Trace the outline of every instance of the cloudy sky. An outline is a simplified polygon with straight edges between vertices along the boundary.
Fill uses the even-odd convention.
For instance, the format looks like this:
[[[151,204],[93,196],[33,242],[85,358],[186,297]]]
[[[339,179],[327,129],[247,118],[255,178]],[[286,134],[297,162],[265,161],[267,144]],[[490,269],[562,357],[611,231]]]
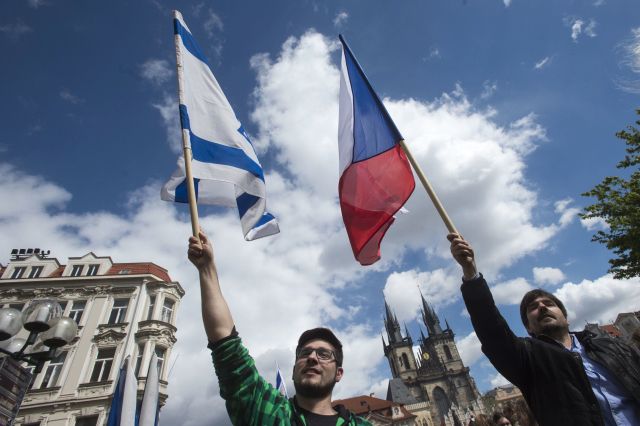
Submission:
[[[476,248],[478,266],[489,281],[500,308],[517,334],[525,334],[516,310],[523,292],[540,286],[556,293],[566,304],[574,329],[582,328],[586,321],[611,322],[619,312],[639,309],[640,280],[617,281],[607,274],[609,252],[589,239],[605,223],[582,223],[576,215],[590,201],[579,195],[612,173],[625,148],[613,135],[634,121],[640,90],[640,10],[633,0],[553,1],[402,1],[310,1],[176,2],[157,0],[125,2],[31,0],[6,3],[0,21],[0,46],[4,57],[0,82],[0,236],[0,263],[7,265],[11,247],[46,247],[62,262],[90,251],[118,262],[151,261],[163,266],[186,290],[178,320],[178,342],[173,350],[168,402],[160,416],[163,424],[203,425],[228,423],[215,379],[200,318],[197,275],[185,256],[190,227],[187,207],[159,201],[160,184],[173,172],[180,147],[171,10],[179,7],[238,116],[253,139],[266,172],[269,210],[280,219],[281,234],[254,242],[244,242],[236,212],[201,206],[201,223],[214,242],[221,282],[240,333],[266,378],[275,378],[275,362],[290,376],[296,338],[305,329],[319,325],[332,326],[345,344],[345,378],[336,388],[337,398],[373,393],[384,399],[390,371],[380,343],[384,297],[415,338],[420,335],[419,298],[421,291],[454,330],[462,354],[482,392],[504,382],[482,355],[459,294],[460,270],[449,257],[446,230],[419,186],[383,242],[381,262],[365,268],[354,261],[341,219],[337,196],[338,168],[337,139],[339,71],[338,33],[343,33],[458,228]]]

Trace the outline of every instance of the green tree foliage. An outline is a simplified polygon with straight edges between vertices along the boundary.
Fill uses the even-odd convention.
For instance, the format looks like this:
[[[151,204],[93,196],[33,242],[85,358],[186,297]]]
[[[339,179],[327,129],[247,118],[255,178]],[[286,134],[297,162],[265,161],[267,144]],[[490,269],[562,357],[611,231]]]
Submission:
[[[593,218],[601,218],[609,225],[609,229],[598,231],[591,239],[606,245],[608,249],[612,250],[616,257],[609,260],[611,266],[609,270],[618,279],[640,276],[640,130],[630,125],[626,130],[616,133],[617,137],[625,141],[627,146],[625,158],[616,165],[617,169],[629,169],[630,174],[628,179],[616,176],[608,176],[591,190],[581,195],[593,197],[597,200],[593,205],[586,207],[580,216],[584,219]],[[640,116],[640,108],[635,112]],[[635,122],[640,128],[640,120]]]

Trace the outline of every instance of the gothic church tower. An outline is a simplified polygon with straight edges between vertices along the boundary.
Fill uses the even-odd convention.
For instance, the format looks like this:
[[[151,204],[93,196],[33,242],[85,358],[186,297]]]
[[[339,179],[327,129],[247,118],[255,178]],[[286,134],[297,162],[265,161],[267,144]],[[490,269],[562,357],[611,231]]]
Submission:
[[[425,425],[449,425],[454,426],[466,424],[471,417],[485,412],[481,396],[469,371],[461,359],[454,339],[455,335],[445,320],[446,328],[442,329],[439,319],[435,311],[421,293],[422,308],[421,313],[422,322],[427,331],[427,336],[420,330],[419,346],[414,353],[412,339],[405,325],[405,334],[403,338],[397,318],[385,301],[385,326],[388,344],[383,339],[384,353],[389,362],[393,378],[389,384],[387,399],[405,404],[408,408],[415,407],[415,415],[421,410],[429,412],[421,418]]]

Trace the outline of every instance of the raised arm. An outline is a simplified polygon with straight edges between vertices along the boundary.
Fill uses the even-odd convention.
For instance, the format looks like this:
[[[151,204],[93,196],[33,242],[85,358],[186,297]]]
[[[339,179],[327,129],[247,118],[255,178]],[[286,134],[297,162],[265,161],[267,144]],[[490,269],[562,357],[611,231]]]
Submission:
[[[474,257],[475,257],[474,252],[470,244],[459,235],[457,234],[449,234],[447,237],[451,244],[450,249],[454,258],[460,265],[462,267],[464,279],[468,281],[476,278],[478,274]]]
[[[525,391],[529,360],[524,340],[517,337],[512,331],[506,321],[499,312],[486,282],[478,272],[475,263],[475,255],[472,246],[458,234],[449,234],[447,238],[451,243],[451,252],[454,258],[460,265],[463,271],[463,283],[461,287],[462,295],[475,332],[482,345],[482,350],[497,370],[507,379]]]
[[[210,342],[215,342],[230,335],[234,326],[233,318],[220,288],[217,271],[214,260],[212,246],[210,241],[206,235],[200,230],[198,239],[193,236],[189,238],[188,257],[198,270],[200,283],[202,315],[206,334]]]

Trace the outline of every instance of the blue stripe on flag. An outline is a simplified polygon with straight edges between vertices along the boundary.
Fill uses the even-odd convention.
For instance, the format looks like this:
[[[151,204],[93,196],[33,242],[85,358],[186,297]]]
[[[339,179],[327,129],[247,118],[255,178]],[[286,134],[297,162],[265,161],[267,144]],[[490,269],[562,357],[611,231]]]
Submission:
[[[208,61],[206,57],[200,49],[197,43],[189,31],[176,19],[174,19],[174,34],[178,34],[182,38],[183,44],[188,51],[203,62],[209,65]]]
[[[269,213],[267,212],[266,211],[263,215],[254,226],[254,228],[257,228],[275,219],[275,217]]]
[[[245,192],[238,197],[236,199],[239,215],[241,219],[245,214],[259,199],[259,197],[250,194]]]
[[[193,159],[202,162],[232,166],[249,172],[264,182],[264,175],[261,167],[254,161],[241,149],[220,144],[202,139],[190,132],[191,146],[193,155]]]
[[[187,106],[182,104],[179,105],[180,118],[182,129],[186,129],[190,130],[190,122],[188,114]]]
[[[175,189],[175,202],[188,203],[188,191],[187,182],[185,178]],[[200,179],[194,177],[194,185],[196,200],[198,199],[198,186]]]
[[[402,138],[400,133],[391,119],[387,111],[368,81],[357,61],[344,41],[340,36],[344,46],[346,61],[354,104],[354,133],[353,162],[362,161],[382,153],[394,147]]]

